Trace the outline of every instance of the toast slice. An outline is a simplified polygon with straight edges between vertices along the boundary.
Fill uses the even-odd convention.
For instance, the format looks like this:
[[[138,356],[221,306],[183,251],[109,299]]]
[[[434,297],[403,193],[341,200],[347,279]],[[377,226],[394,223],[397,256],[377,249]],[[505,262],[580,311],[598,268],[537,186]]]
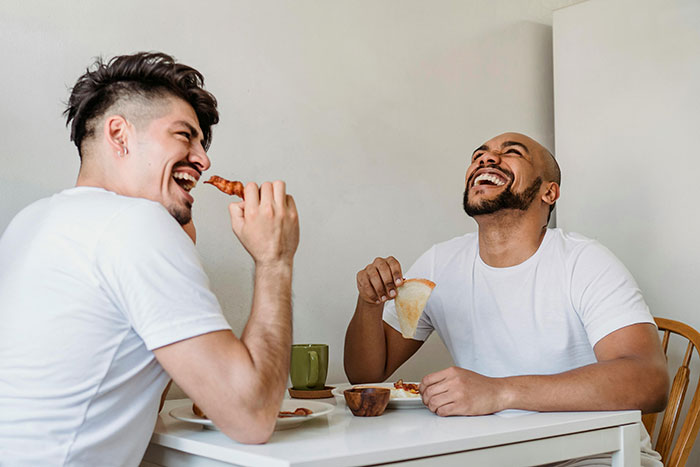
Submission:
[[[395,299],[395,304],[402,335],[405,338],[413,338],[415,334],[418,321],[432,292],[436,284],[430,280],[424,279],[406,279],[402,285],[397,288],[397,295]]]

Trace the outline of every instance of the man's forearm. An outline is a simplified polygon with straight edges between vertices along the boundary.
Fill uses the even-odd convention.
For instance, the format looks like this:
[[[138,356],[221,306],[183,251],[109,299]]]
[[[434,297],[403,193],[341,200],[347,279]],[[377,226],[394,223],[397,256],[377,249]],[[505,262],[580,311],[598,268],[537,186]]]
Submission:
[[[259,380],[257,386],[262,393],[262,399],[282,397],[288,376],[292,338],[292,304],[291,300],[292,282],[292,261],[268,265],[256,265],[253,301],[251,315],[241,336],[241,340],[249,352],[253,367],[255,377]]]
[[[668,388],[668,378],[665,366],[651,364],[647,361],[631,357],[600,362],[555,375],[516,376],[502,379],[502,408],[508,408],[543,411],[612,410],[639,409],[646,413],[660,411],[665,407]]]
[[[351,383],[372,382],[382,381],[385,377],[386,359],[386,340],[383,327],[382,314],[383,304],[373,305],[358,298],[356,309],[346,333],[344,355],[344,363],[346,375]]]

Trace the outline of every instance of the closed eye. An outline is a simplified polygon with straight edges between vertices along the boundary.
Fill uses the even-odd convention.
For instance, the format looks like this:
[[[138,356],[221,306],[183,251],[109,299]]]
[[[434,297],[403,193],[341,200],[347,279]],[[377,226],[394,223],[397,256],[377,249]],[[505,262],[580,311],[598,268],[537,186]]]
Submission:
[[[472,162],[479,158],[479,157],[485,153],[481,152],[479,153],[475,153],[472,158]]]
[[[191,137],[191,135],[189,132],[185,131],[181,131],[176,133],[178,135],[183,136],[189,141]]]
[[[506,155],[507,154],[513,153],[516,154],[521,157],[522,157],[522,153],[519,151],[515,149],[510,149],[506,151]]]

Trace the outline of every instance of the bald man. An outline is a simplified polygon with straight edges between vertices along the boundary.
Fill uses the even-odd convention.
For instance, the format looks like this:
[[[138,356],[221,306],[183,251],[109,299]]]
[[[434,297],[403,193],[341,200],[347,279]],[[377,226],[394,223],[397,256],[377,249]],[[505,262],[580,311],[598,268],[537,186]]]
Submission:
[[[420,385],[423,403],[439,416],[491,414],[508,408],[541,411],[573,411],[638,409],[644,412],[657,412],[665,407],[669,382],[664,357],[653,319],[632,276],[611,252],[597,242],[576,234],[547,228],[549,218],[560,193],[560,169],[552,154],[535,140],[519,133],[505,133],[486,142],[474,151],[466,172],[463,204],[465,212],[476,220],[479,230],[435,245],[416,261],[404,277],[430,279],[437,284],[418,323],[416,334],[411,340],[402,338],[393,300],[405,274],[395,257],[377,258],[357,274],[358,301],[346,335],[344,360],[347,377],[353,383],[383,381],[418,350],[434,329],[442,339],[457,365],[425,376]],[[645,465],[658,465],[658,455],[652,451],[646,440],[641,454]]]

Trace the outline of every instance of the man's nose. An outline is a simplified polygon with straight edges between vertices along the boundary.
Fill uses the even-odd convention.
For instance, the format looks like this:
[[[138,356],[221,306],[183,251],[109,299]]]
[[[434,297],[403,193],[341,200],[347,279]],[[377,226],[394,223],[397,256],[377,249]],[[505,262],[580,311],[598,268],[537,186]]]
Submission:
[[[496,154],[498,153],[489,152],[485,152],[479,156],[479,163],[482,167],[483,166],[491,164],[498,164],[500,161],[500,155]]]
[[[205,171],[209,169],[211,164],[210,160],[207,154],[205,149],[200,145],[196,143],[190,153],[189,160],[198,167],[201,172]]]

